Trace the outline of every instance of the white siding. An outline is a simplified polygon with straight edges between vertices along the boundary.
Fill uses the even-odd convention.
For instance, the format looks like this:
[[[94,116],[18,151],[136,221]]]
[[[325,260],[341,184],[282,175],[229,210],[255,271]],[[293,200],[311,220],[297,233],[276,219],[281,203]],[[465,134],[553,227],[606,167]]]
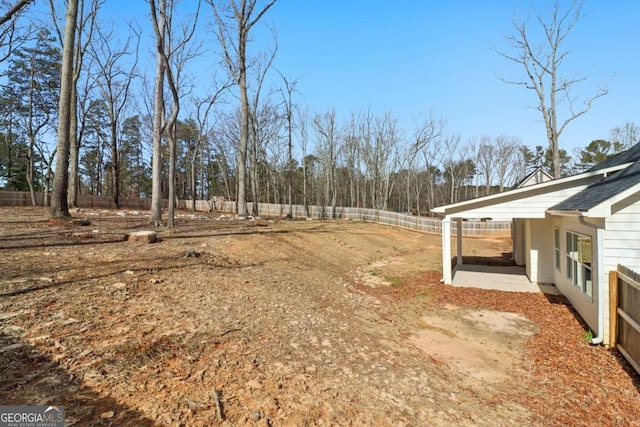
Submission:
[[[512,234],[513,247],[514,253],[513,252],[514,259],[516,264],[521,266],[526,264],[526,233],[525,228],[526,220],[522,219],[516,219],[513,221]]]
[[[546,210],[586,187],[586,185],[582,185],[557,190],[552,192],[536,194],[522,198],[516,198],[509,200],[505,196],[505,201],[484,206],[480,205],[475,208],[468,206],[461,212],[455,212],[455,210],[447,211],[447,214],[453,217],[474,218],[545,218]]]
[[[598,306],[597,302],[598,294],[598,281],[599,273],[597,263],[598,256],[597,233],[594,228],[581,224],[577,218],[573,217],[558,217],[553,221],[552,232],[554,227],[559,227],[560,231],[560,250],[561,254],[560,271],[556,271],[553,261],[551,265],[554,273],[554,282],[559,291],[566,296],[576,310],[595,334],[599,334],[598,327]],[[567,278],[566,265],[566,233],[567,231],[591,237],[592,257],[592,282],[593,280],[592,299],[584,294]],[[550,247],[553,251],[553,242]]]
[[[640,271],[640,202],[640,195],[636,194],[622,202],[617,204],[612,207],[612,216],[606,219],[604,238],[604,263],[605,271],[616,270],[617,264],[621,264],[636,271]]]
[[[603,267],[605,283],[605,307],[608,307],[609,301],[609,294],[608,273],[612,270],[616,270],[618,263],[640,273],[640,194],[636,194],[612,206],[612,215],[606,220],[603,243],[604,266]],[[608,327],[610,320],[609,310],[605,310],[605,331],[608,332]]]
[[[526,246],[527,260],[526,265],[527,274],[532,283],[544,284],[547,283],[553,283],[554,279],[553,268],[554,263],[553,258],[553,251],[554,239],[552,223],[552,219],[531,219],[526,221],[527,247]]]

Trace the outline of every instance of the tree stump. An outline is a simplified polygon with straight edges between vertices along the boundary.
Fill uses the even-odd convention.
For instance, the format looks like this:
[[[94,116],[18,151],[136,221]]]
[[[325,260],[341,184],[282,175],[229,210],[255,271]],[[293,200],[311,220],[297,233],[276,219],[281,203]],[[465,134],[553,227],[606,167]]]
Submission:
[[[132,233],[128,234],[126,240],[129,242],[150,243],[154,243],[158,241],[157,233],[154,231],[137,231]]]

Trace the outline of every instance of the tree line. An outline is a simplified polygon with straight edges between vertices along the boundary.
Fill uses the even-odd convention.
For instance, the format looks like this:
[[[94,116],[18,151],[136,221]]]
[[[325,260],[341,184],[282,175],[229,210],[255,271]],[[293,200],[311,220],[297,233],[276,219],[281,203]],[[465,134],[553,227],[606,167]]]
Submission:
[[[298,102],[302,95],[296,90],[299,79],[284,74],[273,65],[278,52],[275,33],[263,51],[250,52],[253,31],[276,1],[239,0],[198,2],[188,13],[173,0],[150,0],[147,27],[153,31],[156,70],[153,78],[141,68],[142,27],[133,21],[124,35],[116,32],[114,25],[100,19],[104,0],[49,1],[49,17],[36,19],[29,13],[32,2],[2,0],[3,15],[0,45],[4,79],[0,94],[0,188],[30,192],[35,205],[35,191],[51,192],[51,216],[66,216],[80,193],[111,196],[115,208],[123,196],[152,197],[152,223],[163,224],[160,200],[168,199],[167,225],[172,226],[176,199],[209,199],[218,195],[237,202],[238,214],[248,214],[246,201],[287,204],[362,207],[427,214],[433,207],[510,189],[537,166],[556,176],[574,174],[638,142],[640,128],[631,122],[612,130],[609,140],[595,140],[570,154],[558,147],[556,133],[552,144],[528,148],[517,135],[482,135],[464,140],[432,112],[425,114],[410,128],[403,128],[392,111],[381,114],[363,110],[340,116],[335,109],[314,111]],[[216,41],[220,53],[211,82],[195,82],[189,67],[205,55],[200,21],[204,13],[213,20],[207,39]],[[526,26],[515,26],[524,35]]]

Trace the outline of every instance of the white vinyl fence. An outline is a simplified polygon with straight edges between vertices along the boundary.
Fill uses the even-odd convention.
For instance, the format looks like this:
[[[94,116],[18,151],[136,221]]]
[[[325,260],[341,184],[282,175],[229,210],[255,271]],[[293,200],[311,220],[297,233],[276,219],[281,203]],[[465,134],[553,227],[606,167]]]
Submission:
[[[425,217],[408,214],[361,208],[314,206],[308,206],[306,210],[303,205],[292,205],[293,218],[334,219],[353,220],[371,222],[424,232],[436,234],[441,234],[441,220],[437,218]],[[511,236],[511,221],[478,221],[463,221],[462,226],[463,236]],[[218,198],[210,200],[196,200],[196,211],[207,212],[215,211],[232,213],[236,211],[236,203],[232,201],[225,201]],[[31,206],[31,198],[28,192],[16,192],[0,191],[0,206]],[[78,195],[78,206],[85,208],[98,208],[109,209],[113,207],[111,198],[106,196]],[[258,215],[265,217],[285,217],[289,211],[289,206],[285,204],[272,204],[258,203]],[[151,199],[127,197],[119,197],[120,209],[150,210]],[[192,201],[188,200],[179,200],[178,209],[191,209]],[[43,193],[36,193],[36,201],[41,207],[43,202]],[[253,211],[253,205],[249,201],[248,206],[249,211]],[[166,208],[168,201],[164,200],[162,205]],[[452,234],[456,234],[456,227],[452,227]]]

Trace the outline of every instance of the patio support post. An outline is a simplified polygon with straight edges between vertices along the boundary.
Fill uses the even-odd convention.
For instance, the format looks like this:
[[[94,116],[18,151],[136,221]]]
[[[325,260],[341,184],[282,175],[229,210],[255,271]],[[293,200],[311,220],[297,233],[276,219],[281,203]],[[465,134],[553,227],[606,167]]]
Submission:
[[[463,235],[462,230],[462,218],[458,218],[456,219],[457,231],[457,266],[459,266],[463,265],[462,252],[462,239]]]
[[[451,221],[449,217],[445,217],[442,221],[442,254],[443,276],[443,281],[445,284],[452,285],[452,276],[451,253]]]

